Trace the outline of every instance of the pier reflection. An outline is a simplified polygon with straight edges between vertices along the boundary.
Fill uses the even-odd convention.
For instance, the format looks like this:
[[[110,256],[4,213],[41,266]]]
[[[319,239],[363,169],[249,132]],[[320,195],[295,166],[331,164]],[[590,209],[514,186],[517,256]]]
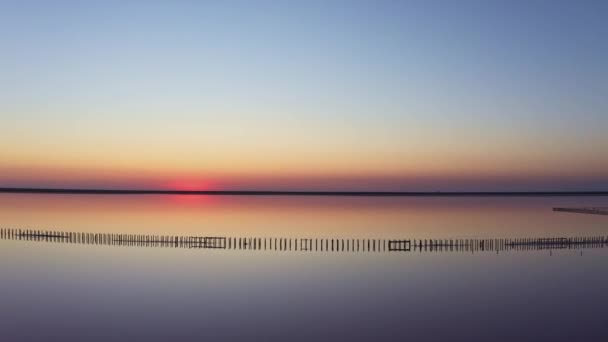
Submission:
[[[171,248],[237,250],[260,251],[326,252],[369,253],[400,252],[464,252],[468,253],[522,251],[570,249],[605,248],[608,244],[608,236],[543,237],[537,238],[454,239],[354,239],[257,237],[186,236],[171,235],[122,234],[104,233],[70,232],[7,228],[0,230],[0,239],[8,240],[90,245]]]

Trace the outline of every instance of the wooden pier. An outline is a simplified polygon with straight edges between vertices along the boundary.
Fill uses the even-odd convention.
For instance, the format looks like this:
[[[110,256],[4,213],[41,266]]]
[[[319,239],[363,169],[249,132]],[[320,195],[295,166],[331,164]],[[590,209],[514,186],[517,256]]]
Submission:
[[[464,253],[526,251],[565,249],[603,248],[608,246],[608,236],[586,236],[535,238],[458,239],[358,239],[336,238],[300,238],[189,236],[73,232],[7,228],[0,230],[0,240],[11,240],[88,245],[169,248],[259,251],[279,251],[336,253],[340,252],[351,253],[431,252],[453,252]]]
[[[573,208],[569,208],[557,207],[552,209],[554,210],[552,211],[561,212],[578,213],[587,214],[604,215],[608,215],[608,207],[593,207]]]

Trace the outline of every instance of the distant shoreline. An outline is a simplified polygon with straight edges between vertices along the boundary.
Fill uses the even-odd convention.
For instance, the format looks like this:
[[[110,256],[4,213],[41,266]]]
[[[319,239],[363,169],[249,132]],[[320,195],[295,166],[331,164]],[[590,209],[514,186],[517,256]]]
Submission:
[[[542,196],[546,197],[551,196],[608,196],[608,191],[519,191],[485,192],[481,191],[461,192],[408,192],[386,191],[283,191],[261,190],[168,190],[124,189],[80,189],[58,188],[28,188],[0,187],[0,193],[19,193],[42,194],[86,194],[109,195],[200,195],[223,196],[329,196],[352,197],[450,197],[483,196],[504,196],[517,197]]]

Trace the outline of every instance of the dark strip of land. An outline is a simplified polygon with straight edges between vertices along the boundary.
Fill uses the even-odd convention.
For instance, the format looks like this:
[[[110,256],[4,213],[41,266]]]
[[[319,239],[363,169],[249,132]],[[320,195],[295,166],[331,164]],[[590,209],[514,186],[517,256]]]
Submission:
[[[578,213],[585,214],[605,215],[608,215],[608,208],[597,208],[593,207],[583,208],[561,208],[557,207],[552,209],[555,211],[560,212]]]
[[[0,193],[25,193],[48,194],[96,194],[101,195],[105,194],[110,195],[203,195],[226,196],[365,196],[388,197],[408,197],[417,196],[440,197],[485,196],[608,196],[608,191],[542,191],[538,192],[530,191],[508,192],[411,192],[385,191],[283,191],[261,190],[179,190],[113,189],[81,189],[59,188],[30,188],[0,187]]]

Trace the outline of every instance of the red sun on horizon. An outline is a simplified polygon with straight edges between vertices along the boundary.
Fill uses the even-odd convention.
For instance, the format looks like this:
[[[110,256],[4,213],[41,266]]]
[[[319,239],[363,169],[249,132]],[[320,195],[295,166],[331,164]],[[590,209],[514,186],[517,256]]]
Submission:
[[[179,179],[181,180],[175,180],[165,183],[165,187],[170,190],[187,191],[199,191],[212,190],[212,184],[210,181],[206,180]]]

